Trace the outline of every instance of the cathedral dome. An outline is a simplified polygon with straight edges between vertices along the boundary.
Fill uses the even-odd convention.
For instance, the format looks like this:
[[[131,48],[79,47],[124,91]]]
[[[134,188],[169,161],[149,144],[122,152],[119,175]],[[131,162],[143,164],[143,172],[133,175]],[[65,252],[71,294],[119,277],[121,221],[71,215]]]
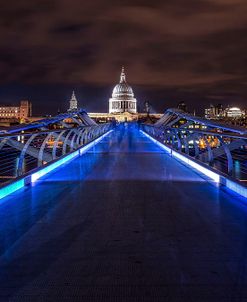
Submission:
[[[112,97],[113,98],[131,98],[129,97],[133,98],[134,96],[133,89],[132,91],[131,85],[130,87],[126,81],[126,77],[125,72],[123,67],[122,70],[120,77],[120,83],[115,86],[113,90]]]
[[[128,112],[128,113],[132,114],[136,114],[137,112],[137,101],[134,97],[134,94],[132,89],[130,85],[127,83],[124,69],[123,67],[121,73],[120,78],[120,82],[114,88],[112,94],[112,98],[109,99],[109,113],[116,114],[120,114]]]

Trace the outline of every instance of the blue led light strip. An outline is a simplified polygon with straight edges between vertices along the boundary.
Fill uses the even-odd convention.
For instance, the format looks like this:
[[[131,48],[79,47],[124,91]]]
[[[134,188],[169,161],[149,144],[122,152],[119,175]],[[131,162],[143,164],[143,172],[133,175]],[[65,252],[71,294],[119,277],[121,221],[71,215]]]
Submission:
[[[32,184],[34,182],[41,177],[55,169],[60,166],[66,163],[79,155],[79,151],[78,150],[53,163],[32,174],[31,175],[31,180]]]
[[[0,199],[1,199],[20,189],[25,185],[24,179],[25,178],[21,179],[10,184],[0,189]]]
[[[81,155],[86,152],[91,148],[94,146],[107,135],[114,130],[111,130],[106,133],[88,144],[87,145],[82,147],[76,151],[73,152],[59,160],[58,160],[54,163],[47,166],[36,172],[31,175],[31,180],[32,184],[34,182],[41,177],[60,166],[64,164],[78,156]]]
[[[15,181],[8,185],[1,188],[0,191],[0,199],[1,199],[20,189],[30,182],[34,182],[41,177],[57,168],[62,165],[68,162],[76,157],[81,155],[86,152],[91,148],[94,146],[106,136],[112,132],[114,130],[111,130],[101,136],[88,144],[62,158],[44,167],[39,169],[39,171],[35,172],[30,175],[25,176],[19,180]]]
[[[197,170],[211,179],[216,183],[218,183],[222,184],[231,190],[240,195],[246,198],[247,198],[247,188],[238,183],[233,181],[222,175],[216,173],[207,168],[202,166],[191,159],[190,159],[178,152],[177,152],[166,146],[145,132],[141,130],[140,129],[141,133],[142,133],[156,144],[163,149],[173,156],[190,166]]]

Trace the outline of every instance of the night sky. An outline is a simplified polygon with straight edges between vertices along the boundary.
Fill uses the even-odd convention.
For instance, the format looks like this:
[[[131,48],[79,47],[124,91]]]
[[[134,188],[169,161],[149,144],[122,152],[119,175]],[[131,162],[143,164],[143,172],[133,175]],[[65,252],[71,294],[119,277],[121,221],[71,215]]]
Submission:
[[[68,108],[68,101],[74,88],[81,107],[93,112],[108,112],[108,101],[114,86],[118,81],[122,65],[126,67],[127,79],[133,88],[141,112],[145,101],[150,101],[153,111],[162,112],[169,107],[175,107],[179,101],[185,101],[191,111],[195,108],[198,113],[202,113],[204,108],[210,104],[237,105],[247,109],[247,0],[171,0],[155,1],[71,0],[23,0],[1,0],[0,10],[0,104],[18,104],[21,99],[31,99],[34,109],[34,114],[38,115],[57,112],[58,108],[62,111]]]

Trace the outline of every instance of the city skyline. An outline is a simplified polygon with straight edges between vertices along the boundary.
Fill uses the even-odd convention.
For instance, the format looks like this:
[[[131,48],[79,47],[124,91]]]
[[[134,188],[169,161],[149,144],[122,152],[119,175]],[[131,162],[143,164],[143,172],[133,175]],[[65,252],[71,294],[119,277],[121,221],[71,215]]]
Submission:
[[[109,85],[105,87],[81,86],[74,85],[74,88],[64,85],[58,88],[58,85],[50,86],[50,91],[47,92],[42,86],[23,86],[17,85],[13,91],[13,85],[7,85],[0,93],[0,105],[13,106],[19,103],[22,99],[27,99],[32,102],[34,115],[58,114],[56,112],[63,112],[68,110],[71,94],[74,90],[78,101],[78,107],[84,109],[88,112],[108,112],[108,106],[107,102],[115,85]],[[182,94],[178,92],[174,95],[173,91],[169,90],[168,89],[164,95],[162,89],[156,89],[155,94],[155,99],[153,96],[153,91],[147,87],[133,86],[137,95],[139,100],[138,107],[139,112],[145,112],[145,102],[148,101],[153,113],[162,113],[168,108],[176,108],[181,101],[185,102],[188,107],[189,112],[195,112],[199,115],[204,115],[204,110],[212,104],[215,105],[221,104],[225,107],[230,106],[230,107],[235,106],[246,110],[246,102],[238,96],[213,97],[209,98],[205,96],[197,96],[191,93],[189,97],[185,98]]]
[[[176,106],[178,102],[185,101],[191,111],[194,109],[201,114],[210,103],[244,107],[247,99],[246,81],[247,77],[246,68],[247,23],[246,19],[247,5],[244,0],[188,0],[186,6],[179,0],[162,2],[157,0],[154,5],[146,1],[128,1],[124,3],[98,0],[87,4],[76,1],[69,2],[64,0],[42,1],[33,2],[26,0],[19,3],[3,3],[0,14],[1,19],[0,32],[2,38],[0,42],[0,103],[10,105],[24,99],[32,101],[35,114],[55,113],[58,109],[65,110],[73,89],[76,93],[81,106],[89,111],[107,111],[107,101],[116,82],[121,66],[124,65],[128,71],[128,78],[136,93],[140,106],[149,100],[155,112],[162,112],[167,108]]]

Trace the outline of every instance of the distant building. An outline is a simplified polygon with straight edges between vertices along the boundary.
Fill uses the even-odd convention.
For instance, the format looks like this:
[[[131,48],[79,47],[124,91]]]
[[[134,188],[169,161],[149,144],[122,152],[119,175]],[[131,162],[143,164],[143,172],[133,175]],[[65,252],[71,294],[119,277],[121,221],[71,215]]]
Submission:
[[[130,85],[127,84],[125,72],[123,66],[122,71],[120,77],[120,82],[114,87],[112,95],[112,98],[109,99],[109,113],[118,114],[124,113],[127,112],[132,114],[136,114],[137,112],[137,101],[134,97],[134,94],[132,89]]]
[[[187,112],[187,106],[185,102],[183,101],[182,101],[178,103],[177,108],[185,112]]]
[[[0,119],[9,119],[24,120],[32,116],[32,106],[31,102],[27,101],[28,100],[24,100],[20,102],[20,106],[1,106],[0,104]]]
[[[225,116],[229,118],[240,118],[244,116],[245,114],[246,113],[239,108],[237,107],[229,107],[225,109]]]
[[[72,93],[72,94],[69,104],[70,104],[69,109],[70,110],[77,110],[78,108],[78,104],[75,94],[74,90]]]
[[[215,106],[211,104],[210,107],[210,108],[205,109],[205,118],[210,119],[219,119],[223,117],[224,116],[224,112],[222,104],[219,104]]]
[[[147,116],[147,112],[149,111],[149,105],[146,101],[145,108],[146,113],[137,113],[137,101],[132,90],[131,86],[127,83],[126,76],[124,68],[123,67],[120,76],[120,80],[118,84],[113,88],[112,96],[109,100],[108,105],[108,112],[103,113],[91,112],[88,113],[89,117],[100,123],[114,121],[122,122],[131,121],[137,121],[141,119],[145,120]],[[72,96],[70,102],[69,110],[74,110],[78,109],[78,103],[74,92],[73,90]],[[150,114],[149,112],[150,118],[155,119],[153,120],[160,118],[164,114]]]
[[[220,104],[216,105],[218,106],[210,105],[210,108],[205,109],[205,117],[208,119],[221,119],[228,120],[245,118],[246,115],[244,110],[239,109],[241,108],[236,107],[232,107],[228,106],[227,108],[223,109],[223,106]]]
[[[119,114],[105,113],[91,113],[93,112],[87,114],[97,122],[101,123],[102,122],[116,121],[121,122],[128,122],[141,120],[145,121],[147,117],[147,113],[141,113],[131,114],[127,112]],[[163,116],[163,113],[153,113],[155,114],[150,113],[148,116],[152,119],[154,120],[159,119]]]

